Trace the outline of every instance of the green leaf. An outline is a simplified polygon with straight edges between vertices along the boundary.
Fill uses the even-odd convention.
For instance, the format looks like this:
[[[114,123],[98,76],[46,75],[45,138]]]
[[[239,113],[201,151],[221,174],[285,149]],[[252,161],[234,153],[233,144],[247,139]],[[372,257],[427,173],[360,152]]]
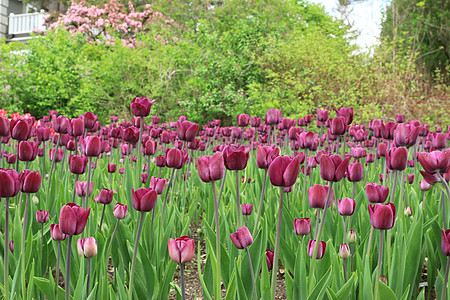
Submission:
[[[331,265],[326,273],[315,286],[312,291],[308,298],[308,300],[322,299],[323,296],[326,291],[327,286],[330,278],[331,276],[331,272],[332,268]]]
[[[398,299],[392,289],[386,285],[380,279],[379,284],[379,299],[392,300],[390,299],[394,300]]]

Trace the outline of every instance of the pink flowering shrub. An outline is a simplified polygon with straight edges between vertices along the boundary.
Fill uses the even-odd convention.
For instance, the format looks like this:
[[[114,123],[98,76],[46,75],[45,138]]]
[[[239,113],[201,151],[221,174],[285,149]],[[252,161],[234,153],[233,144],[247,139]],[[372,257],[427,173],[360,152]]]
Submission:
[[[152,25],[161,24],[170,27],[178,25],[171,19],[166,18],[162,13],[152,10],[150,3],[145,6],[145,10],[141,12],[136,12],[131,2],[129,2],[129,12],[126,12],[123,4],[119,3],[118,0],[112,0],[101,8],[94,6],[86,7],[86,0],[82,0],[78,3],[74,0],[72,0],[72,3],[66,14],[58,16],[56,20],[50,14],[46,19],[45,25],[51,30],[56,30],[62,26],[71,33],[81,33],[86,37],[89,42],[100,42],[109,45],[113,45],[117,42],[121,41],[123,45],[134,49],[139,44],[136,40],[136,37],[139,32],[149,31]],[[159,35],[155,39],[162,39]]]

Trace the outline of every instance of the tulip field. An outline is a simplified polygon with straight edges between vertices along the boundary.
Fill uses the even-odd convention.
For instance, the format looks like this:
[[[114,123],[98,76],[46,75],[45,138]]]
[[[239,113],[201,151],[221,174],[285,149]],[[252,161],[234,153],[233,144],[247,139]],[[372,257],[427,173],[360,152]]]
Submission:
[[[112,115],[108,123],[101,123],[92,111],[71,119],[54,111],[39,119],[29,115],[9,114],[2,109],[0,119],[0,216],[0,243],[2,247],[0,289],[3,299],[354,299],[450,299],[447,285],[450,266],[450,125],[431,127],[416,120],[405,120],[404,114],[359,125],[353,119],[353,109],[317,110],[316,114],[293,120],[271,107],[264,116],[238,115],[234,124],[227,128],[218,120],[205,120],[205,124],[196,124],[181,116],[164,124],[150,112],[154,101],[142,97],[131,100],[130,110],[135,117],[124,121]]]

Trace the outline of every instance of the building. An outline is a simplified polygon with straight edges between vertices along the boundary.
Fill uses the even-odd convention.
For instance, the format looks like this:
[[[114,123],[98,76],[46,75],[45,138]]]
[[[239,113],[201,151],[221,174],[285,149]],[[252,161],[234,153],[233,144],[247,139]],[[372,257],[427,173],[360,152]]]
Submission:
[[[44,24],[44,16],[47,14],[42,10],[38,11],[37,8],[29,4],[25,5],[21,0],[0,0],[0,39],[5,37],[8,42],[17,41],[25,41],[30,38],[30,34],[34,31],[40,31],[45,30]]]

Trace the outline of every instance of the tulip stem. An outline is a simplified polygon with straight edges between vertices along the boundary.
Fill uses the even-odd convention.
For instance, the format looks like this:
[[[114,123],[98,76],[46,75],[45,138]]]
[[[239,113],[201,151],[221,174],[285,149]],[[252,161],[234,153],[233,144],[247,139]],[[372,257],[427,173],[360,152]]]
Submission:
[[[42,162],[43,164],[42,173],[45,178],[45,158],[46,154],[45,149],[45,141],[42,142],[43,146],[43,153]]]
[[[239,187],[240,183],[239,178],[239,170],[236,170],[236,208],[236,220],[238,227],[241,227],[242,224],[241,223],[240,204],[240,194]]]
[[[259,203],[257,216],[255,220],[255,223],[252,236],[256,236],[256,232],[261,215],[264,202],[264,198],[266,186],[268,171],[268,169],[265,169],[263,183],[261,192],[260,203]]]
[[[344,225],[343,240],[344,245],[346,242],[347,231],[348,221],[349,217],[348,216],[344,216]]]
[[[84,209],[86,209],[87,204],[88,204],[90,188],[91,174],[91,167],[92,157],[88,157],[88,174],[87,179],[86,194],[84,200],[83,198],[82,207]]]
[[[27,223],[28,211],[30,194],[28,192],[26,195],[25,209],[24,214],[22,231],[21,246],[21,277],[22,293],[24,298],[26,298],[26,293],[25,274],[25,262],[26,258],[25,247],[25,243],[27,227]]]
[[[163,222],[164,220],[164,214],[166,206],[167,200],[169,193],[170,190],[172,185],[172,180],[173,182],[174,178],[175,169],[172,169],[171,173],[167,187],[166,193],[164,199],[164,200],[161,217],[161,221]],[[162,226],[164,224],[162,223],[161,223]]]
[[[59,177],[59,181],[61,181],[62,175],[64,169],[66,156],[67,156],[67,148],[65,151],[63,148],[64,153],[63,151],[63,159],[62,157],[60,172]]]
[[[56,268],[55,273],[56,271],[55,282],[55,299],[58,299],[58,295],[59,281],[59,269],[60,261],[61,245],[61,241],[58,241],[57,252],[57,257]]]
[[[344,277],[345,283],[346,283],[348,279],[347,276],[347,259],[343,259],[343,265],[344,273]]]
[[[309,293],[313,292],[312,291],[313,286],[314,282],[314,277],[316,259],[321,236],[322,234],[325,221],[325,219],[328,207],[330,203],[332,191],[333,183],[331,180],[329,183],[327,197],[322,217],[317,235],[315,237],[316,242],[315,243],[312,259],[309,278]]]
[[[307,164],[305,164],[303,173],[302,171],[301,173],[303,174],[303,178],[302,195],[302,200],[301,198],[302,204],[302,212],[305,213],[306,211],[306,193],[307,187],[306,189],[307,181]],[[305,149],[305,161],[307,162],[308,153],[308,149]]]
[[[255,277],[252,262],[250,254],[248,247],[245,247],[249,261],[249,265],[251,273],[253,287],[253,291],[254,299],[257,300],[257,291]]]
[[[65,292],[65,300],[70,300],[70,276],[71,256],[71,249],[72,239],[72,235],[68,235],[67,253],[66,264],[66,273]]]
[[[9,198],[6,198],[5,203],[5,217],[4,248],[4,287],[5,299],[9,299],[9,266],[8,268],[9,260]]]
[[[181,288],[181,292],[182,300],[186,300],[185,287],[185,280],[184,271],[185,265],[184,263],[180,263],[180,276]]]
[[[42,259],[43,255],[44,238],[44,223],[41,223],[41,242],[39,252],[39,256],[41,260],[41,270],[47,268],[43,266],[43,264],[44,260]],[[44,272],[45,274],[45,271]]]
[[[104,217],[106,206],[106,205],[105,203],[103,207],[102,214],[100,224],[98,230],[100,232],[101,232],[101,228]]]
[[[371,228],[369,237],[369,241],[366,255],[367,261],[367,263],[370,255],[372,243],[373,237],[374,228],[372,226]]]
[[[109,261],[109,254],[111,250],[113,240],[117,230],[120,219],[117,219],[117,221],[115,227],[111,236],[111,238],[106,255],[107,260]]]
[[[273,267],[271,285],[271,289],[272,299],[275,299],[276,285],[277,274],[278,268],[279,246],[280,242],[280,238],[282,222],[283,202],[284,187],[280,187],[280,196],[278,213],[277,224],[276,234],[275,241],[274,254]]]
[[[316,210],[316,219],[315,226],[314,239],[316,239],[319,227],[320,218],[320,214],[321,210],[317,209]]]
[[[384,231],[382,230],[380,230],[380,240],[379,251],[378,260],[377,275],[375,285],[374,299],[378,299],[378,294],[379,284],[381,273],[382,261],[383,247],[383,243]]]
[[[450,190],[449,186],[446,181],[440,173],[441,172],[437,172],[437,174],[447,193],[447,199],[450,199]],[[444,228],[447,228],[446,223],[446,217],[445,204],[444,199],[442,199],[443,207],[444,225],[443,229]]]
[[[395,193],[398,177],[398,172],[400,171],[394,171],[394,178],[391,191],[391,195],[390,200],[389,202],[394,203],[395,197]],[[386,180],[384,177],[383,180]]]
[[[135,266],[136,258],[139,244],[139,240],[142,228],[143,221],[143,217],[145,212],[141,212],[139,217],[139,221],[137,230],[136,237],[133,254],[130,274],[129,291],[129,299],[131,300],[132,299],[133,291],[133,285]]]
[[[220,202],[222,195],[224,187],[225,182],[226,180],[227,170],[225,167],[223,179],[222,180],[220,189],[219,193],[218,202]]]
[[[445,272],[444,279],[444,283],[442,288],[442,292],[441,299],[444,300],[446,299],[447,286],[449,273],[450,267],[450,256],[447,260],[446,270]]]
[[[80,174],[76,174],[75,176],[75,180],[73,192],[72,197],[72,203],[75,203],[76,187],[76,182],[78,181],[79,175]]]
[[[91,258],[87,258],[87,284],[86,288],[87,290],[86,297],[89,297],[90,289],[90,285],[91,269]]]
[[[49,202],[50,192],[51,183],[53,171],[55,169],[56,163],[56,158],[57,152],[59,145],[61,137],[61,134],[58,134],[58,137],[54,152],[53,159],[51,160],[52,162],[51,168],[48,180],[47,195],[47,199]],[[44,154],[45,156],[45,153]]]
[[[217,199],[215,183],[216,182],[212,181],[212,185],[214,204],[215,217],[216,233],[216,251],[217,265],[216,269],[215,288],[215,299],[221,299],[221,256],[220,233],[219,210],[218,203],[218,199]]]

